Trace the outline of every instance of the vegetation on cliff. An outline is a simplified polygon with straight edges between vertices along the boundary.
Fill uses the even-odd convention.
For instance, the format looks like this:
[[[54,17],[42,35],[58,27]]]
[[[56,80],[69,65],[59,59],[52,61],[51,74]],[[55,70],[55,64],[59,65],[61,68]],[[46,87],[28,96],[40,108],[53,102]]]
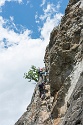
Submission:
[[[30,70],[26,73],[24,73],[24,77],[25,79],[29,79],[30,80],[29,83],[31,80],[35,80],[33,81],[38,82],[38,71],[36,67],[37,66],[32,65]]]

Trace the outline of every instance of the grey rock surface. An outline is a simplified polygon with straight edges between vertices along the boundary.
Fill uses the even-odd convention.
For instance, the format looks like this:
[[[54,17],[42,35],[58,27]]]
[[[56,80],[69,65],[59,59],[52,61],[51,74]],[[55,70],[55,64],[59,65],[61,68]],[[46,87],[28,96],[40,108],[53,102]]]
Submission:
[[[83,72],[80,76],[80,77],[72,94],[70,99],[68,103],[68,108],[66,114],[63,119],[61,124],[59,125],[83,125]]]

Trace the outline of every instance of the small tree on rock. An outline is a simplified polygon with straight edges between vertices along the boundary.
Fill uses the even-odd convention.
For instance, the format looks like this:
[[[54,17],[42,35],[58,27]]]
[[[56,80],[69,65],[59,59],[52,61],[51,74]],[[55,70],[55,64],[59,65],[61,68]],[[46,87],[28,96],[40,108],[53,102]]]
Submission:
[[[36,66],[32,65],[30,70],[26,73],[24,73],[24,77],[25,79],[29,79],[30,81],[29,82],[31,82],[31,80],[33,80],[37,82],[38,82],[38,68],[37,70]]]

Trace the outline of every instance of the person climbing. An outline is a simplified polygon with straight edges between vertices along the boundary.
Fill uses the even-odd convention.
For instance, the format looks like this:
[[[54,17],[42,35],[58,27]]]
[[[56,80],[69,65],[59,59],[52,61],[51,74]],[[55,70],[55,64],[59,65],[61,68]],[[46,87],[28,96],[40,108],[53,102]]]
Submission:
[[[43,81],[43,75],[42,77],[43,71],[42,67],[41,69],[40,67],[40,76]]]
[[[42,69],[44,69],[43,72],[43,79],[45,82],[46,83],[47,82],[47,78],[48,72],[46,67],[44,68]]]
[[[40,77],[41,79],[42,80],[44,81],[47,82],[47,78],[46,78],[48,74],[47,68],[43,67],[44,68],[38,68],[38,81]]]
[[[40,97],[42,100],[45,96],[45,84],[46,83],[42,82],[37,86],[39,87]]]
[[[38,74],[38,79],[39,81],[40,73],[40,69],[39,66],[37,70]]]
[[[40,78],[43,79],[42,76],[42,68],[37,67],[39,68],[37,69],[38,75],[38,82]]]
[[[47,71],[45,67],[44,77],[44,81],[47,82]]]

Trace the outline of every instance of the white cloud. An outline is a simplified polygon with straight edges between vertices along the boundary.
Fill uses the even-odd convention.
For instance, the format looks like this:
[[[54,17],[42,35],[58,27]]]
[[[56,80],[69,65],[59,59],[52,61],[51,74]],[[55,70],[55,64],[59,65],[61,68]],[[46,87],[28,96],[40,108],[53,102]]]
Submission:
[[[41,22],[39,20],[38,13],[37,11],[35,17],[35,22],[37,23]]]
[[[44,9],[43,10],[44,14],[39,17],[39,19],[43,21],[44,20],[49,17],[50,17],[55,14],[59,12],[60,5],[59,1],[56,7],[54,4],[48,3],[46,8]]]
[[[22,0],[4,0],[0,0],[0,6],[3,6],[4,5],[6,1],[11,2],[9,1],[14,2],[12,1],[17,2],[20,3],[18,4],[22,3]]]
[[[43,21],[44,20],[48,17],[49,17],[56,12],[55,7],[53,4],[49,4],[48,2],[47,7],[48,8],[43,9],[44,14],[39,17],[41,21],[42,20]]]
[[[39,31],[41,31],[41,38],[45,38],[44,39],[46,42],[48,40],[49,42],[50,33],[54,27],[58,25],[60,21],[63,14],[59,12],[60,5],[59,1],[56,7],[54,4],[52,4],[48,3],[46,8],[44,9],[43,10],[44,14],[42,16],[41,14],[39,18],[40,20],[39,21],[43,21],[44,22],[43,27],[39,27]],[[35,17],[37,17],[37,21],[38,20],[38,16]]]
[[[10,20],[13,21],[14,21],[14,17],[12,16],[10,16]]]
[[[60,1],[59,1],[56,7],[57,9],[58,10],[59,10],[61,6],[60,5]]]
[[[36,12],[35,19],[39,18],[38,17],[38,12]]]
[[[60,21],[63,14],[59,12],[60,6],[60,2],[58,2],[56,6],[53,4],[48,3],[46,7],[46,8],[43,9],[43,14],[39,16],[38,17],[38,13],[37,11],[35,17],[36,23],[40,24],[38,23],[43,22],[43,27],[39,26],[38,27],[40,33],[41,31],[41,39],[42,37],[45,41],[48,40],[49,42],[50,33],[55,26],[57,26]]]
[[[1,16],[0,19],[0,23],[1,21],[0,26],[0,32],[1,36],[0,34],[0,40],[1,42],[0,42],[2,45],[4,44],[2,44],[3,42],[4,37],[8,42],[7,43],[8,47],[9,45],[13,45],[14,47],[14,44],[17,44],[15,43],[19,44],[19,42],[24,41],[28,40],[26,41],[28,41],[30,32],[29,30],[25,30],[24,33],[19,35],[20,34],[16,33],[12,30],[9,29],[11,28],[4,28],[3,26],[5,23],[3,19],[2,18]],[[2,49],[4,47],[2,46],[1,46]]]
[[[46,0],[42,0],[42,4],[40,6],[42,7],[44,4],[45,6]]]
[[[54,4],[52,4],[48,3],[46,10],[45,8],[44,11],[46,13],[52,12],[50,13],[55,12]]]
[[[50,30],[51,32],[53,28],[58,25],[59,21],[61,20],[62,14],[60,13],[57,14],[51,19],[49,16],[46,20],[46,21],[41,29],[41,38],[42,36],[45,40],[49,40],[48,39],[50,36]]]

